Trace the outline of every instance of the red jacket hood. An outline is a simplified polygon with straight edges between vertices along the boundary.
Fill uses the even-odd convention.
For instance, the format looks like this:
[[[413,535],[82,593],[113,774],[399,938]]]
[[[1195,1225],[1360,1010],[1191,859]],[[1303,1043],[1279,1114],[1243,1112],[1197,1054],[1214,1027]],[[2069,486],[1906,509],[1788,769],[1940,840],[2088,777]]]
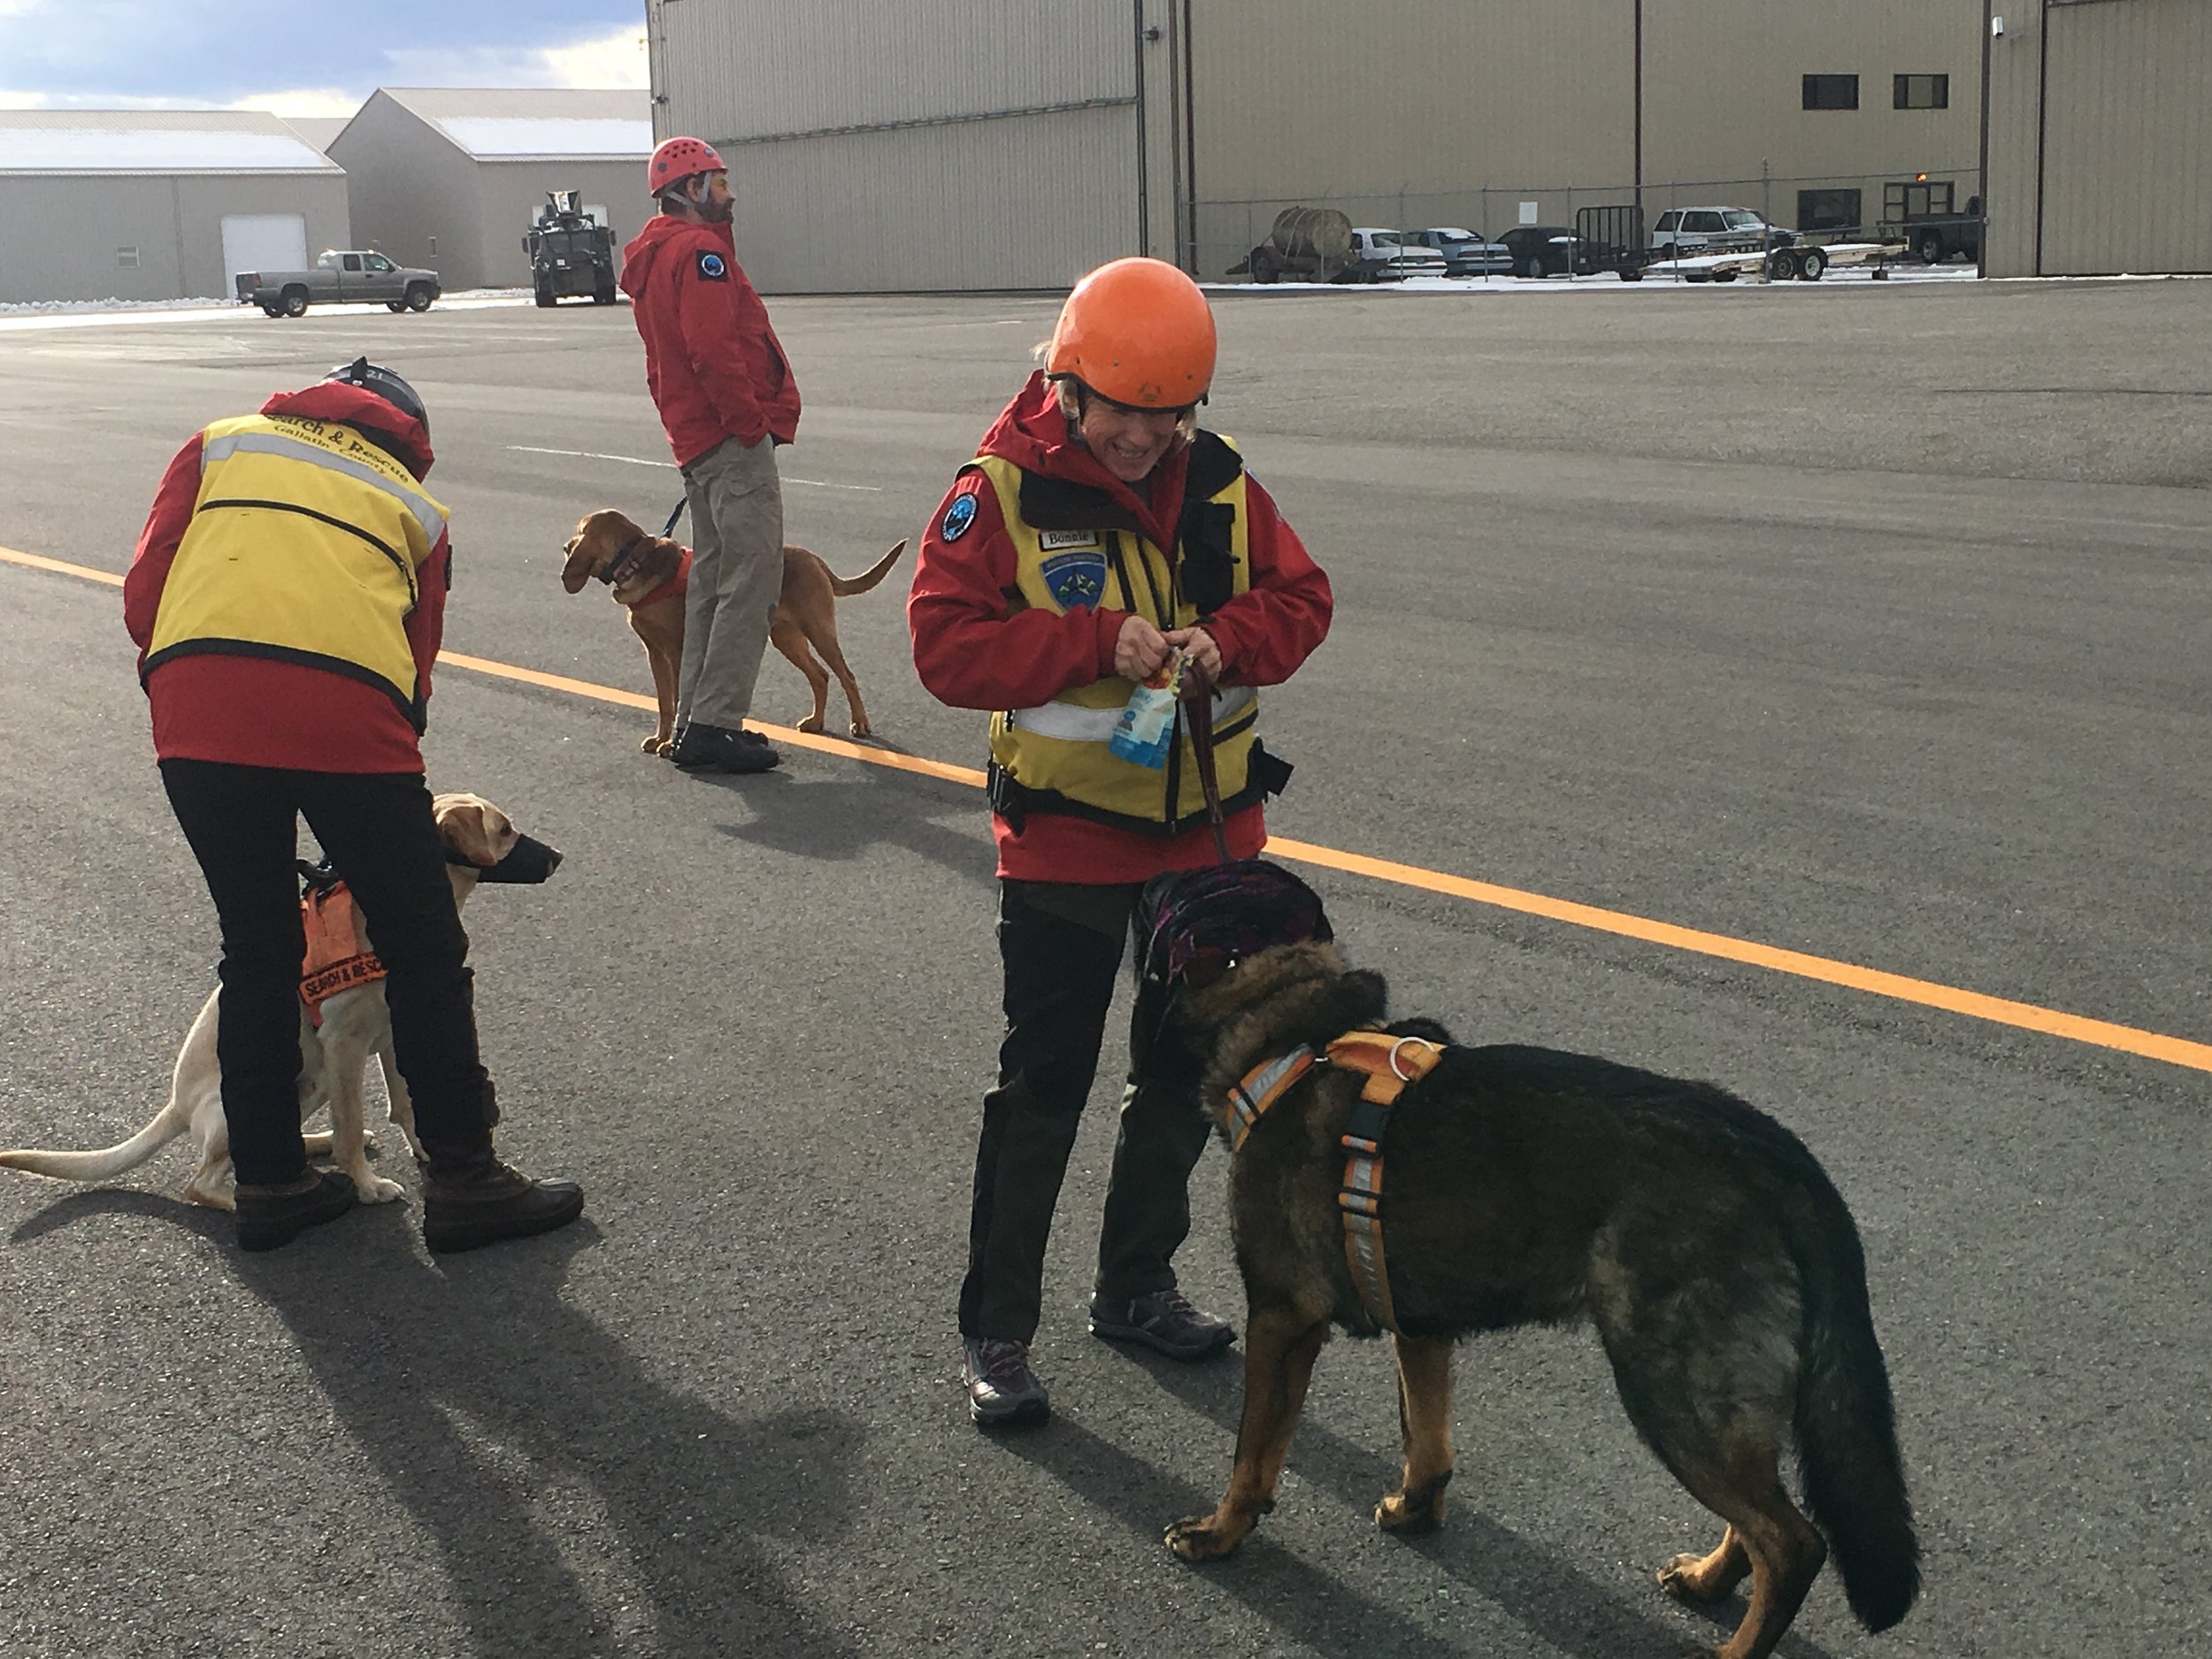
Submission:
[[[733,227],[727,224],[716,225],[686,220],[662,212],[648,221],[639,234],[624,250],[622,274],[618,285],[636,303],[649,276],[670,243],[680,241],[695,249],[703,241],[735,262]]]
[[[262,406],[261,414],[340,422],[372,430],[392,439],[401,452],[398,457],[419,481],[426,479],[434,459],[425,426],[373,392],[342,382],[326,380],[295,392],[275,394]]]
[[[1153,538],[1159,546],[1174,546],[1173,526],[1179,516],[1189,455],[1188,443],[1179,440],[1152,472],[1148,500],[1114,476],[1077,438],[1059,405],[1056,388],[1038,370],[1004,409],[982,440],[978,453],[1004,458],[1025,471],[1102,489],[1154,531]]]

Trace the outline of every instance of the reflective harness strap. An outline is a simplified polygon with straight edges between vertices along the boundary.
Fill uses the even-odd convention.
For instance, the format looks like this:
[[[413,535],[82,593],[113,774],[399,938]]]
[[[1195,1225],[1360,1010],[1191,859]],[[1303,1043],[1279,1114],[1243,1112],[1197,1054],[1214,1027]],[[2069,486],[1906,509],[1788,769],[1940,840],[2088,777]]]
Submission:
[[[1444,1048],[1425,1039],[1356,1030],[1330,1043],[1322,1057],[1305,1046],[1253,1069],[1229,1090],[1232,1152],[1240,1149],[1260,1118],[1319,1063],[1364,1074],[1364,1083],[1340,1141],[1348,1155],[1339,1194],[1348,1263],[1356,1286],[1371,1316],[1395,1335],[1399,1331],[1389,1286],[1383,1231],[1384,1145],[1391,1110],[1406,1087],[1426,1075],[1442,1056]]]

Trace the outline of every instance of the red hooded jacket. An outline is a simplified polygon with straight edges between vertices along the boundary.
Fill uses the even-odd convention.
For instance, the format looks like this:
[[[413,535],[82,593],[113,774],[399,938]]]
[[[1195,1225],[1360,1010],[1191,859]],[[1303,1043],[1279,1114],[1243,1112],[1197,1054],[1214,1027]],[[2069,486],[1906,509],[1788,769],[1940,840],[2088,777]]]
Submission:
[[[385,691],[336,673],[301,664],[253,657],[207,653],[180,656],[160,664],[146,680],[157,757],[284,769],[353,773],[419,773],[425,770],[418,736],[408,718]],[[195,511],[201,481],[202,434],[196,434],[174,456],[163,478],[124,582],[125,622],[142,657],[151,638],[170,569]],[[426,479],[434,458],[423,426],[370,391],[337,381],[271,396],[260,413],[345,421],[384,434],[403,451],[403,462],[419,480]],[[442,639],[443,611],[451,579],[450,545],[442,537],[419,576],[419,602],[403,624],[425,698]]]
[[[1056,615],[1041,609],[1010,610],[1018,559],[990,482],[972,471],[961,475],[924,534],[907,611],[916,665],[926,690],[950,706],[991,710],[1030,707],[1114,674],[1115,645],[1127,611],[1109,609]],[[1207,626],[1221,651],[1224,684],[1268,686],[1286,680],[1325,637],[1333,610],[1331,586],[1261,485],[1247,474],[1247,512],[1251,565],[1248,590],[1222,606]],[[1210,830],[1203,827],[1168,839],[1067,815],[1032,812],[1018,833],[1002,816],[993,818],[1001,877],[1092,885],[1142,881],[1164,871],[1207,866],[1217,858]],[[1173,549],[1183,503],[1188,448],[1179,443],[1156,468],[1144,497],[1114,478],[1072,435],[1052,387],[1034,373],[986,434],[979,449],[1034,472],[1105,490],[1138,520],[1155,546]],[[1255,856],[1266,842],[1262,807],[1255,803],[1226,821],[1233,856]],[[941,537],[945,511],[963,495],[973,497],[973,519],[952,543]]]
[[[760,297],[736,261],[731,226],[695,223],[664,214],[654,217],[625,250],[621,288],[633,300],[633,316],[645,347],[649,388],[679,465],[686,466],[730,437],[750,448],[765,435],[782,444],[794,441],[800,415],[799,391]]]

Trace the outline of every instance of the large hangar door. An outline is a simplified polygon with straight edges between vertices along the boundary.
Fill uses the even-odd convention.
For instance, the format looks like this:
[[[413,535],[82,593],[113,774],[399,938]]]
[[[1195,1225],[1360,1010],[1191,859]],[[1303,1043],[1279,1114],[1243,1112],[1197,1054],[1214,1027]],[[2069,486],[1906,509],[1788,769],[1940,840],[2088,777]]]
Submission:
[[[220,222],[227,282],[242,272],[302,269],[307,265],[306,219],[303,214],[226,214]]]
[[[2212,271],[2212,205],[2200,183],[2212,162],[2212,124],[2205,117],[2205,70],[2212,61],[2212,9],[2199,0],[2143,0],[2142,4],[2103,4],[2049,0],[2044,10],[2044,129],[2039,141],[2038,275]]]

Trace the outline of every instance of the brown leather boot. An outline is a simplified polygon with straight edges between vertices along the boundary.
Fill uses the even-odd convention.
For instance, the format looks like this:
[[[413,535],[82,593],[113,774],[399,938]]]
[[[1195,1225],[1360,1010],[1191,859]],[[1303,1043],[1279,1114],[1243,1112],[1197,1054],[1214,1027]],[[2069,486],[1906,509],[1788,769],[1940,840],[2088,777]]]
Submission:
[[[234,1222],[237,1242],[243,1251],[264,1251],[280,1248],[307,1228],[330,1222],[355,1206],[357,1195],[350,1180],[340,1171],[311,1170],[294,1181],[275,1186],[257,1186],[242,1183],[236,1186]]]
[[[494,1156],[488,1132],[480,1139],[426,1141],[428,1165],[424,1187],[424,1236],[432,1252],[452,1253],[550,1231],[571,1223],[581,1214],[585,1196],[577,1183],[559,1179],[534,1179],[503,1164]]]

